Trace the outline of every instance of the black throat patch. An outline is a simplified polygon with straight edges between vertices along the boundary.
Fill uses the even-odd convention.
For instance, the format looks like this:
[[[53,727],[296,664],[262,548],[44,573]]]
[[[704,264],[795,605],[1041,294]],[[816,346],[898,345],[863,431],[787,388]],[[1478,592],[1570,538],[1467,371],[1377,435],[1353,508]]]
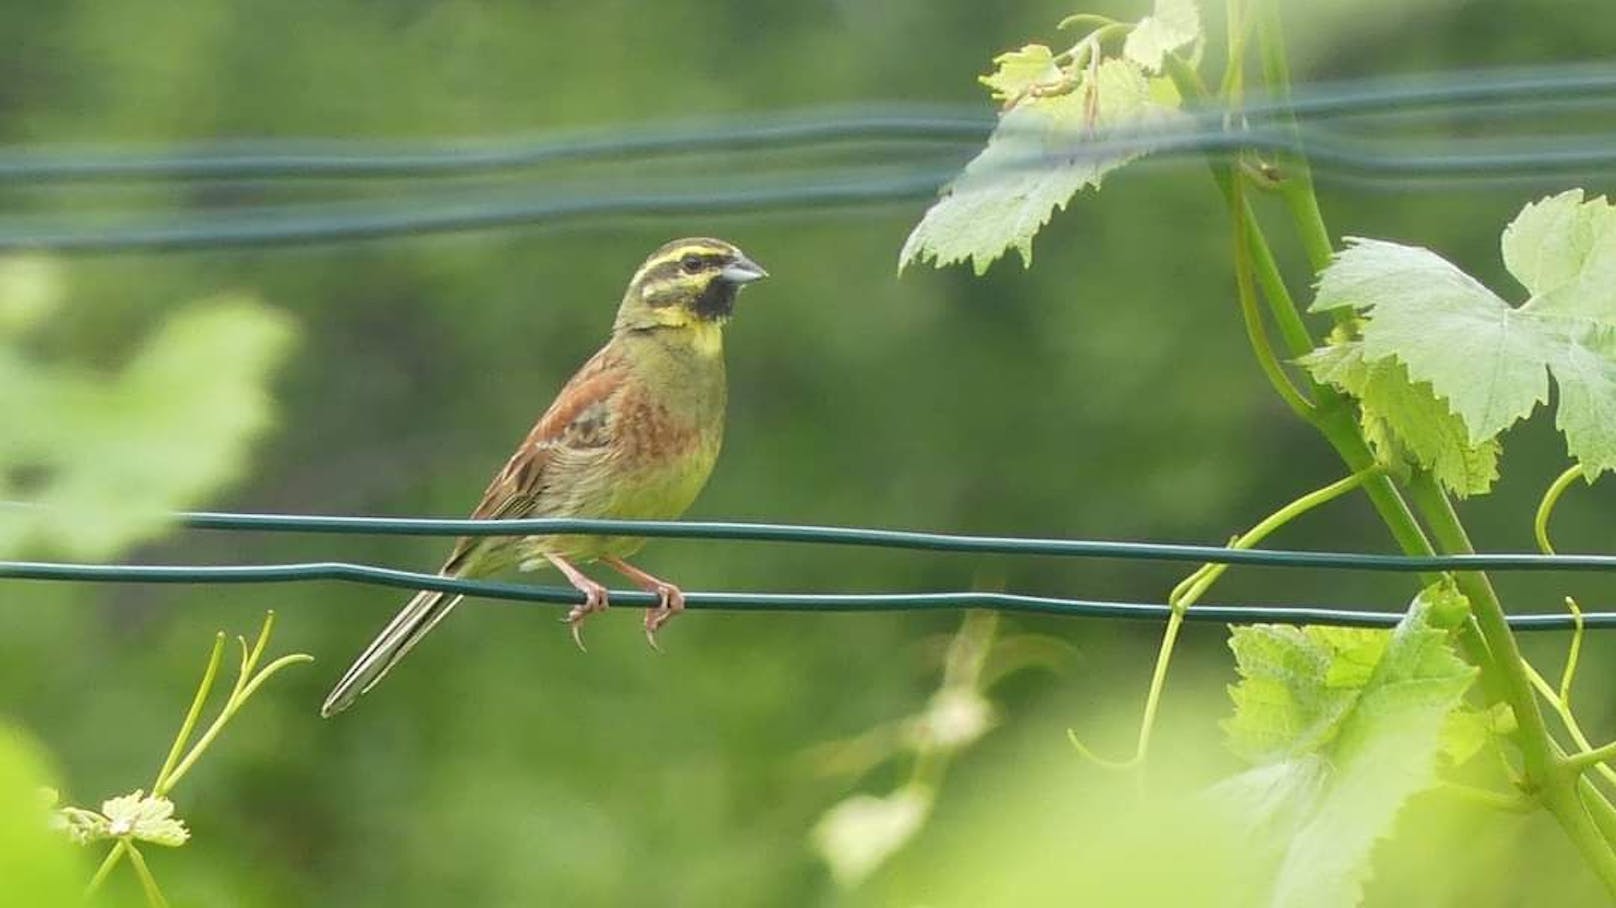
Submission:
[[[702,319],[714,321],[728,319],[732,314],[740,286],[720,277],[715,277],[690,305],[691,311]]]

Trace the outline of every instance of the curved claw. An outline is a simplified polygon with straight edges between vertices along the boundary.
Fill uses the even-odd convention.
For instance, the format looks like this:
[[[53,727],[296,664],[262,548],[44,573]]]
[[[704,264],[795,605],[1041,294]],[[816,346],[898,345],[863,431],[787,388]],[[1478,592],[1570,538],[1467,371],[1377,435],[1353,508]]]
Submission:
[[[581,627],[584,620],[591,614],[607,610],[609,605],[607,589],[584,574],[566,560],[559,556],[546,554],[544,557],[557,567],[574,587],[584,594],[586,601],[572,607],[564,619],[570,626],[573,638],[580,651],[587,652],[581,637]]]
[[[584,621],[591,614],[608,609],[608,594],[604,586],[590,582],[589,585],[575,584],[585,595],[585,602],[572,607],[565,619],[570,627],[573,638],[580,651],[587,652],[581,636],[581,629]]]
[[[655,594],[658,598],[658,605],[647,610],[644,624],[648,643],[655,651],[662,652],[655,635],[665,623],[685,608],[685,596],[678,587],[629,564],[621,558],[609,556],[602,559],[605,563],[621,573],[642,590]]]
[[[647,640],[652,649],[660,653],[661,649],[657,642],[656,635],[662,626],[676,614],[684,610],[685,606],[684,594],[677,586],[664,582],[659,582],[654,590],[659,599],[658,605],[647,611],[644,624]]]

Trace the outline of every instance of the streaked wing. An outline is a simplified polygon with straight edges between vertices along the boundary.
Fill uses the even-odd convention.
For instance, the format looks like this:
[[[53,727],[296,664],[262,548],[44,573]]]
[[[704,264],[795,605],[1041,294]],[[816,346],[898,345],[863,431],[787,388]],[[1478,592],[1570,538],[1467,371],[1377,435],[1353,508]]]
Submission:
[[[603,456],[617,432],[611,402],[624,388],[631,373],[616,345],[609,343],[579,369],[561,391],[502,469],[494,476],[470,518],[474,519],[519,518],[529,516],[563,516],[540,513],[547,488],[554,483],[556,471]],[[461,537],[443,568],[451,573],[484,537]]]
[[[611,403],[627,384],[629,369],[610,342],[572,377],[502,470],[493,479],[472,515],[475,520],[556,514],[560,491],[606,457],[615,429]],[[322,706],[322,715],[329,716],[341,711],[374,685],[461,600],[461,596],[423,591],[408,603],[347,671]],[[490,537],[461,537],[440,572],[447,576],[460,576],[470,557]]]

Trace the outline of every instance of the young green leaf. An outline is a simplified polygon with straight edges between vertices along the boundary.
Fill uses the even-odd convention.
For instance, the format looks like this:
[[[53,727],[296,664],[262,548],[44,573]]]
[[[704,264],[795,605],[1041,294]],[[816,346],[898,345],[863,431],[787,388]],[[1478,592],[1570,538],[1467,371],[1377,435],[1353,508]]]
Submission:
[[[59,808],[57,812],[58,824],[76,842],[83,844],[105,839],[129,839],[171,847],[181,846],[189,839],[190,833],[183,822],[173,816],[174,806],[168,798],[146,794],[142,789],[104,801],[100,813],[74,807]]]
[[[1332,740],[1385,647],[1386,633],[1372,630],[1321,626],[1255,625],[1234,629],[1230,641],[1242,681],[1229,689],[1237,710],[1223,725],[1231,751],[1252,763],[1268,763],[1317,750]]]
[[[1498,474],[1499,443],[1494,439],[1471,444],[1465,424],[1434,392],[1429,383],[1411,381],[1403,364],[1391,357],[1369,362],[1364,356],[1361,342],[1349,341],[1320,348],[1298,360],[1319,381],[1332,385],[1358,399],[1362,427],[1379,460],[1395,470],[1409,463],[1428,470],[1446,487],[1460,496],[1487,493]]]
[[[1435,597],[1453,595],[1451,590],[1433,587],[1419,595],[1394,631],[1365,631],[1337,638],[1321,636],[1316,628],[1236,628],[1231,639],[1242,680],[1232,690],[1237,713],[1227,724],[1232,748],[1259,764],[1214,788],[1214,794],[1247,817],[1260,842],[1279,856],[1269,904],[1350,907],[1358,902],[1374,843],[1387,833],[1406,799],[1433,784],[1443,728],[1477,672],[1456,655],[1445,631],[1431,625]],[[1381,647],[1367,674],[1362,662]]]
[[[1064,77],[1062,70],[1055,64],[1052,52],[1046,45],[1030,44],[1018,50],[1002,54],[995,58],[996,69],[993,73],[979,77],[979,81],[990,89],[995,99],[1010,104],[1020,100],[1028,91],[1037,87],[1059,83]]]
[[[1195,0],[1157,0],[1152,14],[1139,21],[1126,37],[1123,49],[1124,56],[1151,72],[1160,72],[1165,54],[1201,39],[1199,15]]]
[[[1030,265],[1032,239],[1057,209],[1064,208],[1075,193],[1086,187],[1098,188],[1104,175],[1147,151],[1146,127],[1164,122],[1174,111],[1156,100],[1143,70],[1131,61],[1107,60],[1093,70],[1074,74],[1072,91],[1023,99],[1005,112],[984,150],[967,165],[909,235],[900,255],[900,266],[929,259],[938,266],[970,260],[979,275],[1009,249],[1018,250],[1025,264]],[[994,75],[994,89],[1020,84],[1012,77]],[[1097,137],[1110,144],[1098,152],[1086,148]]]
[[[1579,189],[1528,204],[1502,234],[1502,254],[1511,273],[1534,295],[1515,308],[1430,250],[1371,240],[1352,239],[1322,276],[1314,310],[1351,307],[1363,311],[1362,352],[1368,362],[1396,359],[1406,365],[1410,380],[1428,383],[1463,422],[1472,448],[1492,438],[1547,400],[1551,373],[1560,391],[1557,419],[1570,451],[1590,478],[1616,466],[1616,208],[1600,198],[1585,201]]]

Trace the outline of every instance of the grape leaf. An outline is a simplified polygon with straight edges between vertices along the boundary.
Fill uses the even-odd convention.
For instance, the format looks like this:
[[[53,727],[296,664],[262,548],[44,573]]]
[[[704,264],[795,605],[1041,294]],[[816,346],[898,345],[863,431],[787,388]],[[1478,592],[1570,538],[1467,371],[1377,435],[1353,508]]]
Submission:
[[[1499,443],[1494,438],[1471,444],[1464,422],[1435,394],[1429,383],[1411,381],[1403,364],[1392,358],[1369,361],[1364,357],[1361,342],[1349,341],[1323,347],[1297,360],[1320,382],[1328,383],[1358,399],[1363,431],[1380,461],[1396,470],[1408,462],[1430,471],[1442,484],[1460,496],[1486,493],[1498,476]]]
[[[1406,364],[1411,378],[1428,383],[1464,420],[1472,443],[1488,440],[1548,399],[1548,381],[1539,336],[1530,321],[1471,277],[1430,250],[1374,240],[1349,238],[1348,244],[1321,276],[1314,311],[1351,307],[1369,312],[1362,331],[1363,353],[1370,361],[1395,356]]]
[[[1387,833],[1406,799],[1433,785],[1442,732],[1477,671],[1457,657],[1445,631],[1431,625],[1436,599],[1455,595],[1451,589],[1435,586],[1421,593],[1395,631],[1377,631],[1259,626],[1235,629],[1231,639],[1242,681],[1231,689],[1237,712],[1226,724],[1232,749],[1258,764],[1213,788],[1214,796],[1243,813],[1263,845],[1277,855],[1277,870],[1268,903],[1278,906],[1352,906],[1359,900],[1374,843]]]
[[[285,317],[248,299],[229,298],[191,307],[170,318],[117,376],[106,378],[24,360],[0,350],[0,408],[23,415],[23,431],[0,441],[0,493],[13,489],[45,508],[0,510],[0,552],[39,547],[90,559],[101,558],[165,525],[167,512],[196,504],[206,492],[235,478],[242,469],[247,442],[269,424],[271,403],[264,385],[268,373],[287,349],[293,332]]]
[[[1560,391],[1557,418],[1569,451],[1589,478],[1616,467],[1616,238],[1616,208],[1601,197],[1586,201],[1578,189],[1528,204],[1503,232],[1501,247],[1507,268],[1534,295],[1516,308],[1430,250],[1373,240],[1353,239],[1323,274],[1313,309],[1325,310],[1349,307],[1365,312],[1361,333],[1363,358],[1374,363],[1393,357],[1405,365],[1411,381],[1428,383],[1465,425],[1472,447],[1493,438],[1547,400],[1551,373]]]
[[[1568,448],[1582,465],[1584,474],[1591,479],[1604,469],[1616,468],[1616,342],[1611,331],[1591,331],[1572,340],[1551,359],[1550,364],[1560,391],[1556,421],[1557,426],[1565,435]]]
[[[1442,765],[1450,767],[1462,766],[1477,755],[1489,742],[1509,734],[1514,730],[1514,715],[1507,703],[1501,702],[1485,709],[1462,704],[1449,714],[1441,733],[1439,755]]]
[[[1616,279],[1616,207],[1584,202],[1582,189],[1574,189],[1528,204],[1504,230],[1501,240],[1502,257],[1507,268],[1531,294],[1540,295],[1557,291],[1579,281]],[[1605,314],[1608,319],[1612,314],[1607,307]]]
[[[1059,208],[1064,208],[1075,193],[1086,187],[1098,188],[1104,175],[1148,151],[1144,128],[1165,122],[1174,111],[1158,101],[1142,69],[1130,61],[1106,60],[1091,72],[1076,73],[1071,91],[1023,99],[1004,113],[983,151],[969,163],[912,231],[900,253],[900,269],[912,262],[930,260],[937,266],[970,260],[977,275],[1012,247],[1030,267],[1032,238]],[[1107,141],[1119,141],[1113,131],[1123,128],[1131,139],[1124,146],[1110,145],[1097,152],[1085,148],[1097,134],[1114,133]],[[1006,76],[1004,86],[1016,84]]]
[[[994,73],[978,77],[980,82],[990,88],[995,99],[1003,102],[1012,103],[1017,101],[1033,87],[1057,83],[1064,79],[1063,71],[1055,64],[1052,53],[1046,45],[1030,44],[1018,50],[1005,53],[993,59],[997,67]]]
[[[1231,751],[1253,763],[1265,763],[1316,750],[1332,739],[1384,649],[1386,633],[1372,630],[1321,626],[1255,625],[1234,630],[1230,640],[1242,681],[1229,690],[1237,711],[1223,725]]]
[[[1164,55],[1197,40],[1201,37],[1198,9],[1194,0],[1157,0],[1152,14],[1139,21],[1126,37],[1123,49],[1124,56],[1151,72],[1161,72]]]

